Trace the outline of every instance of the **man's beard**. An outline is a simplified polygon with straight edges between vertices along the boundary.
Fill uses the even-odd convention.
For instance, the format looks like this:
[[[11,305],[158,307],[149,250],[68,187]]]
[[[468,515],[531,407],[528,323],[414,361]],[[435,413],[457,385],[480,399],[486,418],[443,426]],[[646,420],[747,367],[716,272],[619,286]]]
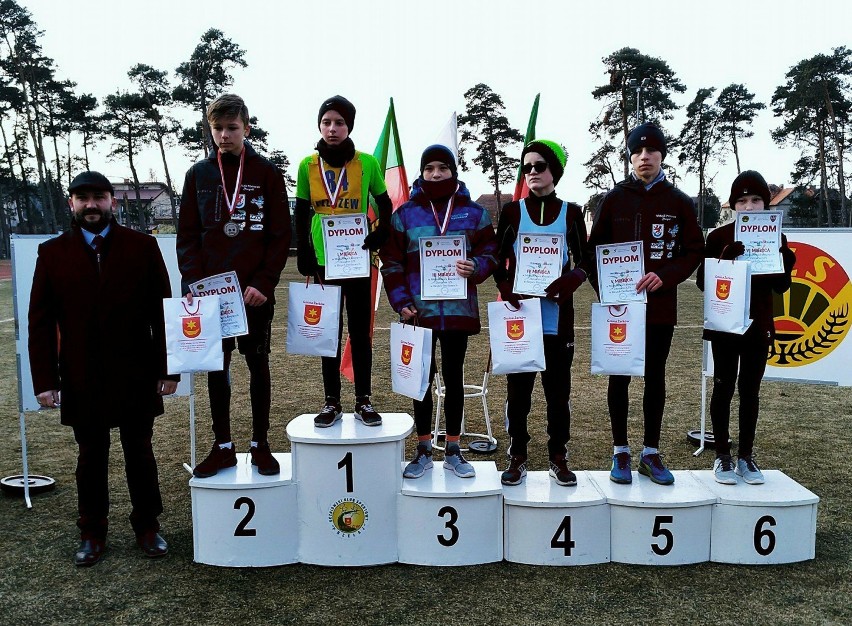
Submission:
[[[80,227],[90,232],[97,234],[101,232],[109,225],[111,216],[109,212],[105,212],[98,209],[86,209],[81,213],[75,213],[75,220]],[[101,218],[93,223],[85,218],[90,215],[97,215]]]

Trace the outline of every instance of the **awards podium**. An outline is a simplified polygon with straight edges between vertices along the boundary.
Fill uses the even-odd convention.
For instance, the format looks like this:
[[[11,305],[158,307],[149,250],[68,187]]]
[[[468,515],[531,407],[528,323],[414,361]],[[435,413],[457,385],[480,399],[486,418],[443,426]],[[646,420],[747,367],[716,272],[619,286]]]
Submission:
[[[464,480],[445,468],[437,450],[433,469],[418,479],[403,479],[405,440],[414,428],[409,414],[384,414],[382,426],[368,428],[349,413],[330,428],[315,428],[312,414],[299,415],[286,426],[293,452],[275,454],[282,468],[278,476],[260,476],[247,454],[238,454],[238,465],[207,479],[190,479],[195,562],[226,567],[264,567],[299,562],[330,566],[366,566],[398,562],[431,566],[461,566],[505,560],[532,565],[567,566],[614,562],[650,565],[680,565],[710,561],[741,564],[779,564],[814,559],[818,497],[779,470],[764,470],[765,485],[719,485],[710,471],[674,471],[674,485],[658,485],[634,471],[631,485],[610,482],[608,471],[576,471],[578,484],[571,487],[558,486],[545,471],[530,471],[521,485],[503,486],[494,461],[473,461],[477,476]]]

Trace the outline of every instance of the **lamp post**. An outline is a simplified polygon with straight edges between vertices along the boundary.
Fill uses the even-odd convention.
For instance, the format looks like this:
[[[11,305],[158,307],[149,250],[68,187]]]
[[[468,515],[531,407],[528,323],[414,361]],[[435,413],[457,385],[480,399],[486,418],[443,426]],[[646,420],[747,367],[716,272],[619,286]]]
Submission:
[[[642,91],[647,88],[650,83],[650,78],[645,78],[640,81],[636,79],[630,79],[628,83],[629,88],[636,90],[636,126],[641,125],[644,121],[644,108],[642,105]]]

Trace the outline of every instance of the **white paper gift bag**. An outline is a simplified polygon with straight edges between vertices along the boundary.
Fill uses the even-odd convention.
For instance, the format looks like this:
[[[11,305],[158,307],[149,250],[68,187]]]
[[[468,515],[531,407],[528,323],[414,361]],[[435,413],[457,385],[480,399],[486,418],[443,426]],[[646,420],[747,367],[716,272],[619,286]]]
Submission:
[[[167,298],[163,300],[167,355],[167,368],[169,374],[175,374],[206,371],[219,371],[223,369],[222,333],[221,326],[219,296],[207,296],[194,298],[191,305],[183,298]]]
[[[492,356],[492,373],[497,375],[504,374],[543,371],[546,367],[544,352],[540,299],[534,298],[520,301],[520,308],[516,310],[507,303],[502,301],[488,303],[488,316],[490,345]]]
[[[638,302],[618,305],[592,304],[591,353],[591,374],[644,376],[645,364],[646,330],[646,304]]]
[[[341,301],[341,291],[339,285],[307,284],[291,282],[288,289],[288,315],[286,349],[289,354],[336,357],[339,345],[339,320]]]
[[[753,321],[749,318],[750,310],[751,282],[751,262],[742,260],[728,260],[706,259],[704,267],[704,329],[739,334],[745,333]]]
[[[392,391],[419,401],[424,398],[429,389],[430,383],[429,378],[432,355],[432,329],[418,327],[410,324],[392,323],[390,330],[390,354],[392,385]]]

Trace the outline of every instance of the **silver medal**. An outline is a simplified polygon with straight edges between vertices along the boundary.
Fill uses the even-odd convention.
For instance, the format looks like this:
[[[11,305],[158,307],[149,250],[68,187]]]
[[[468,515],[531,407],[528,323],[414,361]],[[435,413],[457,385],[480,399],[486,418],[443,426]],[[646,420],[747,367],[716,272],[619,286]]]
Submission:
[[[240,229],[237,223],[230,221],[224,224],[224,233],[229,237],[235,237],[240,233]]]

